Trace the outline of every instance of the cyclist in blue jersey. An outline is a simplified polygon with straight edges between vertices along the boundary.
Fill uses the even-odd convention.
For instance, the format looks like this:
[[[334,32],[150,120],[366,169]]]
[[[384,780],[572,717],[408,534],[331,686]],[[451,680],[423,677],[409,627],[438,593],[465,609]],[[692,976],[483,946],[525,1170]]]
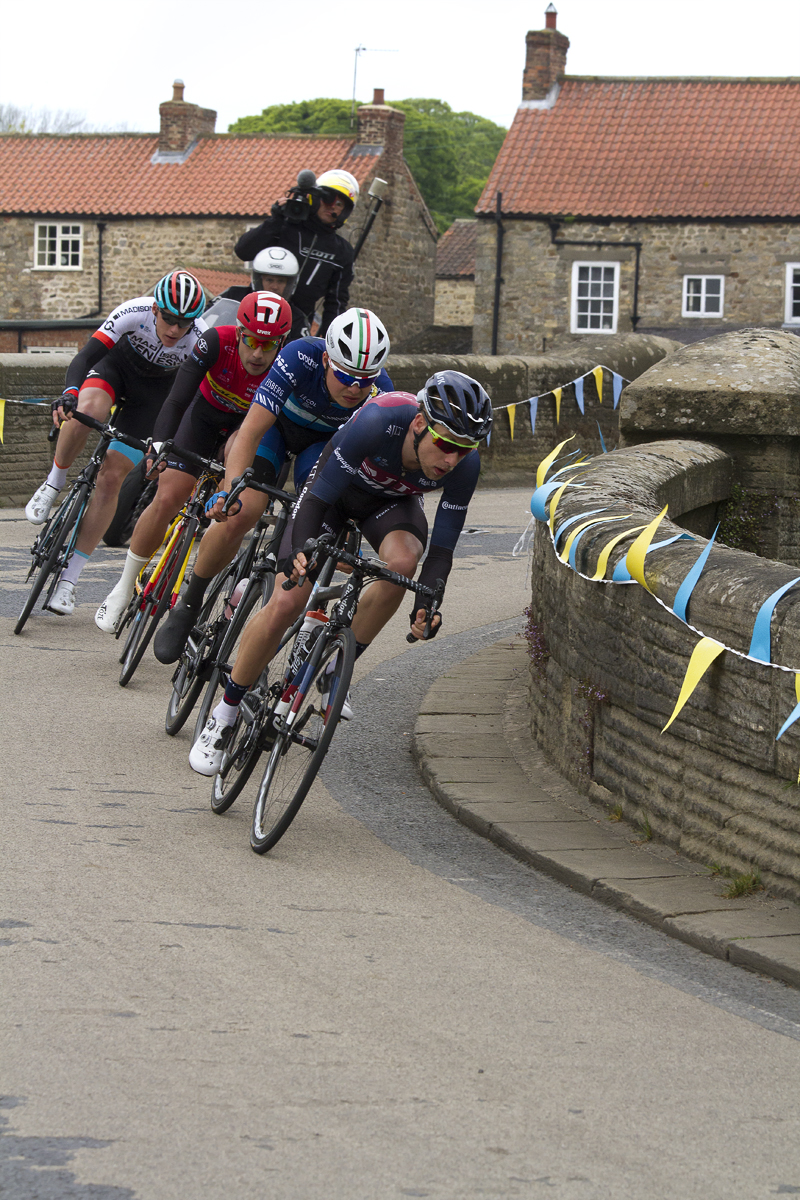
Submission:
[[[455,548],[480,471],[479,444],[491,431],[492,401],[478,382],[457,371],[442,371],[430,378],[416,397],[405,393],[392,393],[367,403],[331,440],[316,465],[294,511],[280,551],[284,572],[295,582],[315,577],[314,563],[308,563],[302,549],[307,539],[338,531],[347,518],[355,519],[365,537],[392,571],[413,578],[426,546],[428,529],[423,506],[424,494],[442,488],[420,582],[429,586],[448,578]],[[239,703],[274,655],[282,637],[304,607],[305,590],[276,588],[265,608],[248,624],[224,695],[191,751],[189,764],[201,774],[215,774],[235,721]],[[358,655],[363,652],[399,607],[404,589],[379,581],[365,592],[352,623]],[[417,640],[425,635],[425,611],[415,605],[410,615],[411,632]],[[344,720],[353,716],[348,699],[341,713]],[[435,636],[441,620],[435,616],[429,636]]]
[[[165,664],[178,660],[201,607],[206,589],[215,575],[232,561],[246,533],[255,526],[269,500],[264,494],[251,489],[243,492],[240,509],[227,519],[221,511],[232,481],[255,461],[259,479],[276,485],[288,453],[295,454],[294,477],[296,490],[299,494],[310,472],[332,435],[369,399],[391,391],[393,385],[384,367],[391,349],[387,331],[376,315],[368,310],[353,308],[332,321],[325,338],[302,339],[285,346],[256,392],[252,404],[240,428],[226,464],[226,483],[214,499],[211,515],[220,519],[202,539],[195,567],[183,596],[157,634],[154,643],[155,656]]]

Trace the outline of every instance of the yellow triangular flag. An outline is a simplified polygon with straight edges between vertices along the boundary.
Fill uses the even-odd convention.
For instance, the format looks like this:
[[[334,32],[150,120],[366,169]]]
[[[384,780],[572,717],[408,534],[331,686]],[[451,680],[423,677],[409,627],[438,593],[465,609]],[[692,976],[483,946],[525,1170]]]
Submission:
[[[602,404],[603,372],[602,366],[593,368],[592,373],[595,379],[597,389],[598,401]]]
[[[639,532],[645,528],[644,526],[638,526],[625,531],[617,535],[606,544],[603,548],[598,559],[597,568],[592,580],[597,581],[604,578],[608,563],[609,558],[612,551],[618,543],[631,534]]]
[[[4,422],[5,406],[6,402],[5,399],[0,399],[0,443],[4,443]]]
[[[665,732],[678,715],[690,697],[703,675],[710,665],[726,647],[712,638],[703,638],[695,647],[691,656],[679,697],[672,714],[661,733]]]
[[[659,524],[667,512],[669,506],[665,506],[657,517],[648,524],[630,548],[626,557],[625,564],[631,576],[647,590],[650,591],[644,575],[645,556]]]
[[[556,407],[556,422],[558,426],[560,418],[560,410],[562,393],[563,389],[560,387],[553,389],[552,395],[554,395]]]
[[[559,443],[540,463],[537,469],[536,482],[537,488],[541,486],[544,481],[549,468],[567,442],[572,439],[577,435],[573,434],[568,438]]]
[[[575,539],[582,531],[594,525],[598,525],[621,519],[625,519],[632,514],[617,514],[601,518],[592,518],[578,525],[575,529],[571,531],[565,543],[564,549],[560,557],[561,561],[567,562],[570,550]]]
[[[510,404],[507,408],[509,420],[511,441],[514,437],[515,415],[516,404]]]
[[[556,490],[550,503],[550,507],[549,526],[551,534],[554,532],[554,523],[556,510],[565,490],[571,484],[572,478],[562,485]]]
[[[796,673],[795,678],[795,685],[796,697],[799,704],[800,702],[800,673]]]

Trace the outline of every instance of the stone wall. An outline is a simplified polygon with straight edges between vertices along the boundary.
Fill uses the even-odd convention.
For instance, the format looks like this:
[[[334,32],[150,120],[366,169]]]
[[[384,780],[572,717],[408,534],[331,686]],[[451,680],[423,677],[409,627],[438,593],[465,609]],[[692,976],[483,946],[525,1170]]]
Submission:
[[[720,274],[725,276],[724,314],[720,324],[781,326],[785,313],[785,263],[800,262],[800,223],[683,223],[570,221],[560,224],[557,237],[572,240],[607,241],[638,241],[642,243],[638,301],[639,321],[637,331],[672,329],[695,330],[699,322],[714,333],[714,318],[681,317],[684,274]],[[629,247],[554,246],[545,221],[505,219],[498,352],[505,354],[538,353],[553,338],[570,332],[571,268],[575,261],[620,261],[619,332],[632,329],[635,250]],[[492,220],[480,219],[477,234],[474,348],[484,354],[491,349],[497,231]]]
[[[475,289],[474,278],[461,278],[457,279],[437,278],[435,288],[435,305],[433,323],[438,326],[464,326],[473,324],[475,312]]]
[[[582,489],[565,492],[559,504],[556,526],[598,509],[613,520],[582,533],[573,570],[556,557],[547,528],[538,524],[534,542],[530,639],[533,736],[560,770],[600,805],[616,805],[631,822],[648,823],[658,837],[705,864],[718,863],[736,872],[759,869],[768,887],[800,900],[800,726],[794,726],[777,742],[776,735],[795,704],[794,673],[800,669],[800,591],[790,589],[778,603],[771,621],[771,662],[788,670],[746,659],[756,617],[766,598],[796,578],[800,555],[800,508],[794,499],[800,480],[800,346],[794,335],[768,330],[751,330],[684,347],[643,374],[623,392],[620,408],[621,449],[595,459],[581,477]],[[689,601],[686,625],[670,612],[678,589],[699,556],[733,490],[743,485],[775,500],[762,532],[771,558],[716,543]],[[655,541],[687,529],[697,536],[648,553],[645,572],[649,592],[639,585],[592,581],[600,550],[616,533],[649,523],[666,503],[670,506]],[[677,700],[690,657],[702,634],[729,647],[712,665],[669,730],[661,732]],[[608,582],[633,541],[632,533],[614,549],[604,577]]]
[[[531,481],[538,461],[551,449],[556,440],[574,433],[587,453],[600,450],[596,421],[599,416],[608,445],[617,443],[618,415],[612,407],[609,393],[601,409],[587,383],[586,415],[583,419],[574,404],[563,403],[560,423],[556,427],[553,397],[541,402],[534,438],[531,434],[529,410],[525,402],[529,397],[570,380],[597,365],[596,352],[602,348],[605,364],[634,379],[673,348],[667,340],[630,335],[597,344],[592,340],[550,356],[527,359],[469,356],[418,355],[392,356],[388,367],[396,389],[416,392],[434,371],[447,368],[460,369],[479,379],[489,391],[497,405],[518,403],[515,439],[511,441],[507,415],[499,412],[490,447],[482,449],[482,483],[492,485]],[[51,454],[46,438],[50,423],[49,412],[30,405],[6,405],[6,443],[0,450],[0,506],[24,504],[49,469]],[[53,398],[61,394],[68,357],[0,354],[0,396],[8,399]]]

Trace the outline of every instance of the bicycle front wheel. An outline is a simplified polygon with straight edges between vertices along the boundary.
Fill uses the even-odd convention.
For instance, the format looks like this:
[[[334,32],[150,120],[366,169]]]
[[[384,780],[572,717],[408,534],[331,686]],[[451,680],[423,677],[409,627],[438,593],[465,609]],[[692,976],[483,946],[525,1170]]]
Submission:
[[[68,497],[53,519],[51,527],[44,536],[42,550],[43,560],[15,626],[14,633],[20,634],[36,604],[47,580],[53,575],[56,567],[62,565],[60,558],[74,527],[81,517],[89,492],[88,484],[77,484],[72,498]],[[54,577],[52,583],[58,582]]]
[[[316,646],[311,657],[317,660],[292,707],[293,720],[286,731],[276,736],[256,799],[249,843],[256,853],[265,853],[277,843],[289,827],[300,808],[320,768],[338,723],[351,679],[355,657],[355,637],[348,627],[330,636],[323,632],[324,642],[321,655],[317,658]],[[328,698],[324,709],[321,702],[326,694]]]
[[[268,711],[267,674],[266,670],[255,686],[242,700],[231,740],[225,750],[219,770],[213,779],[211,805],[213,811],[220,815],[228,810],[246,785],[265,746],[264,729]]]
[[[189,521],[181,537],[177,540],[169,556],[161,569],[148,598],[136,613],[121,659],[122,667],[119,680],[120,686],[126,686],[137,668],[163,614],[170,604],[173,588],[181,567],[191,550],[197,523]]]
[[[234,561],[228,568],[219,574],[200,610],[196,624],[197,634],[191,634],[181,655],[172,682],[172,691],[168,705],[164,729],[171,736],[176,735],[189,717],[210,674],[228,623],[224,619],[224,610],[236,583],[239,565]]]

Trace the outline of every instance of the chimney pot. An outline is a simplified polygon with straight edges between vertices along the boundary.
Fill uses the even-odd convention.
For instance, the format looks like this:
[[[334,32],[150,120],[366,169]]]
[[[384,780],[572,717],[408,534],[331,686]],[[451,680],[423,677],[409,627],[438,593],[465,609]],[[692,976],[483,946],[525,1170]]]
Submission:
[[[382,105],[385,103],[384,96],[384,88],[374,88],[373,101],[372,100],[373,105]]]
[[[178,101],[183,101],[185,85],[183,79],[175,79],[173,83],[173,96],[172,98],[173,102]]]
[[[546,24],[545,28],[555,30],[557,27],[556,23],[557,19],[557,11],[552,3],[550,3],[545,11]]]

